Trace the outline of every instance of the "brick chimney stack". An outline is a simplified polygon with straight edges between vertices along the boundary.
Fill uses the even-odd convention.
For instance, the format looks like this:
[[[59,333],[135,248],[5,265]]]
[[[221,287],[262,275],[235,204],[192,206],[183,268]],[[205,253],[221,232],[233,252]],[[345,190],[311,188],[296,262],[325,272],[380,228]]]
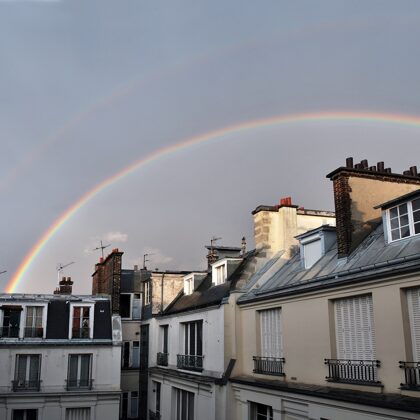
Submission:
[[[326,176],[333,181],[336,217],[338,257],[346,257],[376,228],[381,221],[381,210],[373,208],[380,204],[420,188],[420,177],[417,173],[417,168],[413,166],[402,174],[393,173],[391,168],[386,168],[384,162],[379,162],[375,165],[369,167],[368,160],[364,159],[359,163],[354,164],[353,158],[346,158],[346,166],[338,168]]]
[[[59,283],[59,287],[58,287],[54,290],[54,294],[67,295],[71,295],[72,293],[72,288],[73,282],[71,279],[71,277],[62,277],[62,279]]]

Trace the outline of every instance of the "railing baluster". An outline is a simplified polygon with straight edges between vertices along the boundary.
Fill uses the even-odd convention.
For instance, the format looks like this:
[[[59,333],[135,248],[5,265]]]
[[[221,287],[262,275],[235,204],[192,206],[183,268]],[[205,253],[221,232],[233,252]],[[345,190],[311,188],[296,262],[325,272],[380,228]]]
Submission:
[[[415,389],[420,390],[420,362],[410,362],[400,361],[398,366],[404,370],[404,375],[405,383],[402,383],[401,386],[402,389]]]
[[[326,378],[328,381],[356,383],[378,384],[380,383],[377,379],[377,369],[380,365],[379,361],[373,360],[357,360],[335,359],[325,359],[325,364],[328,365],[328,375]]]

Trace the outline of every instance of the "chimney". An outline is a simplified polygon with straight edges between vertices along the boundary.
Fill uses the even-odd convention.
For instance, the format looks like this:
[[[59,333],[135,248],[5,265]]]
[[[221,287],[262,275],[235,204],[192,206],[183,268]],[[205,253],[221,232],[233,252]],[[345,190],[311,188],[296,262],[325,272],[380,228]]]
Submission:
[[[119,306],[121,282],[122,256],[124,252],[120,252],[116,247],[105,259],[101,258],[95,266],[95,270],[92,276],[92,295],[105,295],[111,297],[112,310],[114,314],[119,314]]]
[[[244,256],[246,252],[246,247],[247,245],[245,235],[243,238],[242,236],[241,247],[241,256]]]
[[[62,279],[59,283],[59,287],[58,287],[54,290],[54,294],[67,295],[71,295],[72,293],[72,288],[73,282],[71,279],[71,277],[62,277]]]
[[[417,168],[413,166],[402,174],[392,173],[391,168],[385,168],[384,162],[380,161],[375,165],[369,167],[367,159],[353,165],[353,158],[346,158],[346,167],[340,167],[326,176],[333,182],[336,218],[338,254],[339,258],[348,256],[378,225],[381,221],[381,210],[373,208],[380,204],[420,188],[420,177],[417,173]]]

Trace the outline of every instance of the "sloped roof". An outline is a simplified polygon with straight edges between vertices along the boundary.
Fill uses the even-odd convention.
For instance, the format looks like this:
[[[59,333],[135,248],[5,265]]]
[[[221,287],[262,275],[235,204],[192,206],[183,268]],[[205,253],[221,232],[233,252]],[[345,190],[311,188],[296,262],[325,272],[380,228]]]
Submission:
[[[387,244],[384,237],[383,225],[381,224],[362,242],[348,258],[338,259],[336,246],[334,246],[309,269],[305,269],[302,263],[300,253],[296,254],[272,276],[264,282],[260,288],[251,290],[239,298],[237,303],[244,303],[248,301],[264,299],[269,296],[299,293],[314,288],[323,288],[332,286],[345,282],[354,282],[369,278],[388,275],[398,270],[403,271],[413,269],[413,266],[420,266],[420,235]]]
[[[228,297],[231,291],[236,289],[237,281],[238,281],[246,266],[255,253],[255,251],[251,251],[246,253],[243,259],[226,281],[225,283],[215,286],[212,285],[212,275],[210,271],[205,278],[201,282],[197,288],[192,294],[186,295],[185,296],[182,290],[176,299],[166,308],[162,314],[162,316],[198,309],[221,304],[224,298]]]

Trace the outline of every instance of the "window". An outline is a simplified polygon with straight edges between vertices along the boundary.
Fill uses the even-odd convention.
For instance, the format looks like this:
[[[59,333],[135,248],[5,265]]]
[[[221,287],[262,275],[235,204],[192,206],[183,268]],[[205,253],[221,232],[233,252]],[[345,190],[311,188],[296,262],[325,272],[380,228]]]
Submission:
[[[24,333],[25,337],[34,337],[43,338],[42,318],[43,320],[43,307],[37,306],[26,306],[26,312],[25,331]]]
[[[151,304],[152,298],[152,285],[150,280],[145,282],[144,283],[144,291],[145,301],[145,305],[147,305]]]
[[[91,364],[92,354],[70,354],[69,357],[68,375],[67,384],[67,389],[74,388],[86,388],[91,389],[92,385],[91,376]]]
[[[66,411],[66,420],[90,420],[91,418],[90,407],[84,407],[82,408],[67,408]]]
[[[374,331],[373,308],[372,297],[369,295],[364,296],[335,300],[335,307],[337,358],[351,360],[375,360],[375,342]]]
[[[203,323],[200,319],[200,321],[189,322],[184,324],[184,335],[185,355],[193,355],[202,356],[203,352],[202,343],[202,327]]]
[[[2,337],[15,338],[19,338],[20,320],[21,312],[23,307],[17,306],[3,306],[3,320],[1,334]]]
[[[86,306],[76,306],[73,308],[72,331],[72,338],[90,338],[90,307]]]
[[[133,296],[132,315],[132,319],[140,319],[141,317],[141,298],[139,293],[134,293]]]
[[[125,419],[128,415],[128,392],[124,392],[122,393],[121,410],[121,418]]]
[[[420,234],[420,198],[404,203],[389,209],[387,212],[388,216],[388,224],[389,240],[390,242],[414,235]]]
[[[321,238],[316,240],[314,240],[304,243],[302,243],[303,251],[304,265],[305,269],[307,269],[311,267],[321,258],[322,254]]]
[[[159,328],[161,328],[162,336],[162,352],[166,354],[168,354],[168,338],[169,326],[167,325],[163,325]]]
[[[252,420],[273,420],[273,410],[271,406],[264,405],[258,403],[250,402],[250,415],[249,419]]]
[[[272,309],[260,311],[260,323],[261,345],[261,357],[281,358],[283,353],[282,346],[282,338],[281,315],[281,311],[280,307],[275,309]]]
[[[185,295],[189,295],[193,293],[194,285],[194,278],[193,276],[185,279],[184,280],[184,293]]]
[[[120,294],[120,314],[121,318],[130,318],[131,310],[131,294]]]
[[[158,418],[160,418],[159,417],[161,413],[161,383],[159,382],[154,382],[155,392],[155,412]]]
[[[16,357],[15,375],[15,379],[13,383],[13,387],[15,391],[21,389],[39,389],[40,381],[40,371],[41,355],[31,355],[17,354]]]
[[[130,407],[130,417],[133,418],[137,418],[138,416],[138,393],[137,391],[133,391],[131,392]]]
[[[194,420],[194,394],[190,392],[180,389],[174,387],[175,397],[175,402],[174,406],[175,412],[175,420]]]
[[[122,368],[128,368],[130,367],[135,368],[139,368],[140,362],[139,341],[123,341],[122,358]]]
[[[411,334],[412,346],[413,362],[420,362],[420,288],[415,288],[407,290],[408,309]]]
[[[37,420],[38,416],[37,415],[37,409],[14,409],[12,412],[12,420]]]
[[[215,276],[214,280],[212,281],[216,284],[214,285],[219,285],[225,282],[225,281],[227,277],[226,263],[221,263],[223,264],[214,267],[213,275]]]

